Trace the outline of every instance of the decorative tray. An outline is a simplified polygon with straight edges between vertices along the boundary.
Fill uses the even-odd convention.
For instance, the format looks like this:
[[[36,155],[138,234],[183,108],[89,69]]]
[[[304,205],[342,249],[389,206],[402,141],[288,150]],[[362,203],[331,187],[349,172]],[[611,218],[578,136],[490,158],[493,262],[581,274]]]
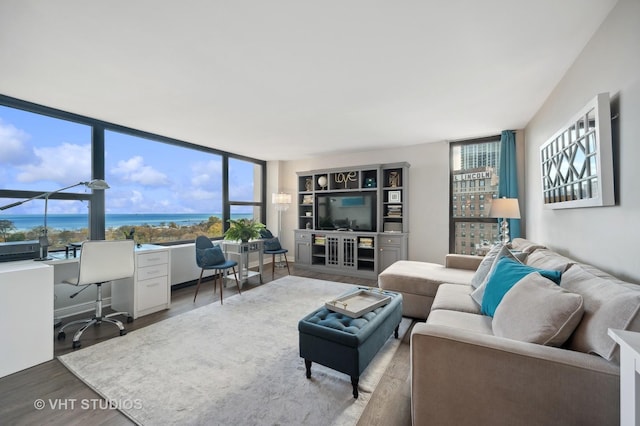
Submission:
[[[380,291],[361,289],[352,293],[341,296],[325,303],[325,307],[330,310],[336,312],[346,315],[352,318],[357,318],[390,302],[391,296],[385,294]]]

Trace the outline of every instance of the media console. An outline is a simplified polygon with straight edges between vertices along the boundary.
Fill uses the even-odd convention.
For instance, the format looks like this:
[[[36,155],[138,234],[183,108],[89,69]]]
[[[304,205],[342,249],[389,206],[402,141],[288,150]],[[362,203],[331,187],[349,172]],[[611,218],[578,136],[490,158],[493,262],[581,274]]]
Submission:
[[[408,163],[389,164],[360,166],[356,167],[298,172],[298,228],[295,232],[295,244],[296,266],[326,272],[374,279],[379,272],[398,260],[408,259]]]

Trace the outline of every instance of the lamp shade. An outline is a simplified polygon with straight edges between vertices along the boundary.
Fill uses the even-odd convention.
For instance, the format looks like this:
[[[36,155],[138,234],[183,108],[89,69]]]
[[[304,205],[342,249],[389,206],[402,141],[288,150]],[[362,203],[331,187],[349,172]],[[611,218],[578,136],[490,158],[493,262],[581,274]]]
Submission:
[[[292,200],[292,198],[291,194],[281,192],[279,193],[272,193],[272,203],[275,204],[291,204]]]
[[[490,207],[489,217],[498,218],[520,219],[520,213],[518,199],[514,198],[499,198],[492,201],[491,208]]]

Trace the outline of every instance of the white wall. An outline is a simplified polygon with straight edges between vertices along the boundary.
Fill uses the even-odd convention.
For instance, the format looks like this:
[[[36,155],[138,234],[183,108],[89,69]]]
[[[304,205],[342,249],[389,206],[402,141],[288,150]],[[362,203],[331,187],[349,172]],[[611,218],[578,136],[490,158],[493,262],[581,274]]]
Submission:
[[[528,223],[527,234],[530,239],[541,242],[573,258],[593,264],[621,278],[640,283],[640,264],[637,251],[640,240],[640,166],[640,0],[620,0],[550,96],[525,129],[527,152],[526,194]],[[613,120],[614,148],[614,159],[616,171],[616,206],[560,210],[545,210],[542,205],[539,162],[539,147],[572,117],[581,108],[597,94],[608,91],[612,99],[612,116],[620,115]]]

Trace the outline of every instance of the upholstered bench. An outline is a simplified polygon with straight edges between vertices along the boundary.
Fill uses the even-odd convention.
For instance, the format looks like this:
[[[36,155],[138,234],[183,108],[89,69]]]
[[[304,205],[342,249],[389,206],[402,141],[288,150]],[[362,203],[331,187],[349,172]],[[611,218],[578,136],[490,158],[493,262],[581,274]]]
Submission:
[[[392,332],[398,337],[398,328],[402,318],[402,295],[398,293],[385,291],[384,294],[391,296],[390,302],[358,318],[352,318],[343,314],[331,311],[323,307],[306,316],[298,322],[300,356],[305,359],[306,373],[307,378],[311,378],[311,364],[315,362],[351,376],[354,398],[358,398],[358,384],[360,375],[385,343]]]

